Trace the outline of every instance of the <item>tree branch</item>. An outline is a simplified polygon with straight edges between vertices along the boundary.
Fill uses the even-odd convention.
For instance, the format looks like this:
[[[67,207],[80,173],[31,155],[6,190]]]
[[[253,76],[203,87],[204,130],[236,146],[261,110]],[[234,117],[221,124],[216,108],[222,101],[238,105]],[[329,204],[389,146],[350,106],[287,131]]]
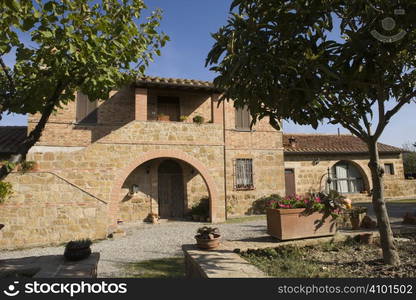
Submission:
[[[15,86],[14,81],[8,70],[8,68],[5,64],[3,60],[4,59],[0,57],[0,64],[3,71],[5,75],[8,80],[10,85],[14,92],[15,89]]]
[[[36,126],[19,146],[16,154],[12,155],[8,162],[15,164],[21,162],[30,149],[40,138],[48,120],[58,102],[60,96],[65,89],[66,85],[64,80],[59,80],[57,84],[54,92],[46,103],[42,111],[42,115]],[[0,169],[0,180],[2,180],[12,171],[4,165]]]
[[[412,99],[412,98],[416,97],[416,91],[414,92],[404,99],[403,97],[399,100],[397,105],[390,110],[385,113],[384,112],[384,102],[383,105],[383,114],[382,118],[379,118],[379,123],[377,127],[377,129],[374,135],[377,139],[380,137],[384,129],[390,120],[405,104],[409,103]],[[380,116],[380,112],[379,110],[379,114]]]

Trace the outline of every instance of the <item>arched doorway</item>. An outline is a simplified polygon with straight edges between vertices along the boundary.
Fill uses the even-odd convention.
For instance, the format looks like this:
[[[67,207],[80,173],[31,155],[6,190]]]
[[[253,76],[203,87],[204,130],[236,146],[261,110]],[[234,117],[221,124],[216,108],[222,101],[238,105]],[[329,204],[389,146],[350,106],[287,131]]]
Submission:
[[[181,167],[178,163],[173,160],[169,159],[164,161],[159,165],[158,170],[158,193],[159,215],[162,218],[183,218],[184,214],[184,205],[185,201],[184,188],[183,172]]]
[[[184,162],[193,167],[201,176],[203,181],[206,185],[209,197],[210,213],[211,222],[215,223],[224,221],[223,207],[225,206],[223,199],[220,199],[219,191],[210,170],[202,163],[197,159],[179,150],[168,149],[158,150],[150,151],[141,155],[137,158],[130,161],[126,166],[126,167],[120,170],[118,175],[116,175],[117,178],[113,184],[108,207],[109,216],[112,223],[115,225],[120,215],[120,200],[123,199],[127,191],[122,188],[126,180],[135,169],[145,163],[155,159],[173,159],[177,161]],[[146,175],[152,175],[152,171],[148,172],[145,170]],[[155,174],[155,178],[157,178],[157,174]],[[157,213],[157,211],[150,211]]]

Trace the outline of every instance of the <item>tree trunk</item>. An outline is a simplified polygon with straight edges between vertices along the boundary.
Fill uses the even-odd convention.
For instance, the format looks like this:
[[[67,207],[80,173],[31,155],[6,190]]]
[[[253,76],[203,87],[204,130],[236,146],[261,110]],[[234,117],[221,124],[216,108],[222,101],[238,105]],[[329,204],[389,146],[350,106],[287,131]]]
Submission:
[[[376,215],[380,236],[380,241],[383,254],[383,259],[386,264],[396,265],[400,265],[400,260],[394,241],[393,233],[392,232],[384,198],[384,185],[383,178],[384,170],[380,164],[377,141],[371,140],[368,144],[370,155],[370,160],[369,167],[370,167],[373,185],[372,198],[373,207]]]
[[[41,117],[39,121],[35,127],[26,138],[19,146],[17,153],[13,154],[8,161],[9,163],[16,164],[21,163],[32,146],[34,146],[41,136],[47,122],[55,107],[58,97],[56,99],[52,100],[45,106]],[[2,180],[12,171],[4,164],[0,169],[0,180]]]

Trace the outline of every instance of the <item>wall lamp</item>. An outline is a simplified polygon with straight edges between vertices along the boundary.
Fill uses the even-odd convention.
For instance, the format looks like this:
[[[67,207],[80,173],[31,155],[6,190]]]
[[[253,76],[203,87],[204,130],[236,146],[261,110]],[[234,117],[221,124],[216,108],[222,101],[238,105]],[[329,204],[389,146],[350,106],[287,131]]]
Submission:
[[[319,158],[314,158],[312,161],[312,163],[314,166],[319,164],[320,162],[320,158],[318,157]]]

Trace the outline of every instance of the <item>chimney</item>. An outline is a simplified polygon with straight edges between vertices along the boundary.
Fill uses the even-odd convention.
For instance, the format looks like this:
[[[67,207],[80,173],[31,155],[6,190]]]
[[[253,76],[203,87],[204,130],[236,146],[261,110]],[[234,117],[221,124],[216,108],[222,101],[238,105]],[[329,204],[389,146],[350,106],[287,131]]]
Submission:
[[[297,143],[296,139],[292,136],[289,138],[289,143],[290,147],[295,148]]]

